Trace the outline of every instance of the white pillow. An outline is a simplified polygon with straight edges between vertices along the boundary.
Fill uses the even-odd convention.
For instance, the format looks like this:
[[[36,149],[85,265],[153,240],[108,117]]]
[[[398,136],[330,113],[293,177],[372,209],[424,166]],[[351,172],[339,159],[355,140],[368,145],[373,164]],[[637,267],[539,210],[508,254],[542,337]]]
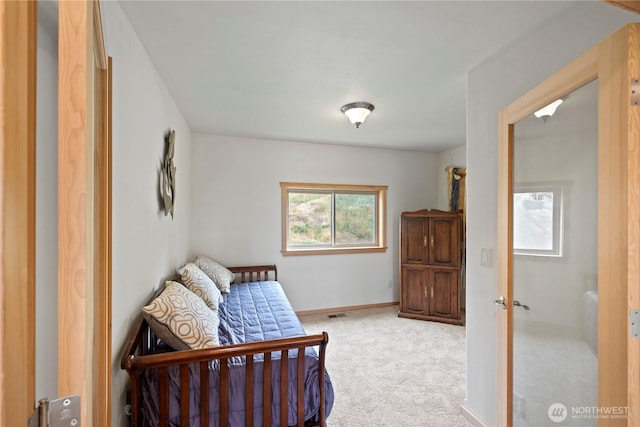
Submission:
[[[224,266],[209,258],[204,256],[198,256],[195,261],[195,263],[217,286],[222,293],[230,293],[230,284],[234,281],[235,277],[234,273],[233,273]]]
[[[218,331],[219,321],[217,313],[208,308],[201,298],[197,296],[180,283],[169,281],[165,285],[165,290],[148,305],[143,308],[143,315],[153,332],[168,345],[177,350],[211,348],[219,345]]]
[[[177,272],[181,277],[182,283],[191,291],[200,297],[207,305],[210,309],[214,310],[218,309],[219,304],[223,302],[223,298],[218,288],[212,280],[196,265],[192,263],[189,263],[177,270]]]

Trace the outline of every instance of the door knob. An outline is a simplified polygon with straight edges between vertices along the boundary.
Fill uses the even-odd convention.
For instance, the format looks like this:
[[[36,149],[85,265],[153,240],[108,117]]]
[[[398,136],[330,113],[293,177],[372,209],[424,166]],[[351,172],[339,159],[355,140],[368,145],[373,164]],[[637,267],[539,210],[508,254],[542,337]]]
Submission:
[[[530,310],[530,307],[528,305],[522,304],[519,301],[515,300],[513,302],[514,307],[515,306],[521,307],[525,310]]]
[[[506,301],[504,297],[502,296],[495,300],[494,299],[494,304],[501,307],[503,309],[507,309]]]

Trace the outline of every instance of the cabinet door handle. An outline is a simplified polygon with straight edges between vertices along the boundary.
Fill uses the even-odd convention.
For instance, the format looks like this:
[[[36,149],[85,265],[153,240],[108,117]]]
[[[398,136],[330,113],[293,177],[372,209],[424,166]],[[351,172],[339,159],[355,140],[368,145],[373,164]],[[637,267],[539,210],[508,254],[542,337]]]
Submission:
[[[427,247],[427,237],[425,234],[424,239],[423,243],[424,241],[424,247]]]
[[[427,286],[424,286],[424,296],[426,300],[428,297],[428,293]]]
[[[433,249],[434,246],[434,236],[432,235],[430,240],[430,244]]]
[[[434,289],[432,285],[431,290],[431,297],[433,300],[434,296]]]

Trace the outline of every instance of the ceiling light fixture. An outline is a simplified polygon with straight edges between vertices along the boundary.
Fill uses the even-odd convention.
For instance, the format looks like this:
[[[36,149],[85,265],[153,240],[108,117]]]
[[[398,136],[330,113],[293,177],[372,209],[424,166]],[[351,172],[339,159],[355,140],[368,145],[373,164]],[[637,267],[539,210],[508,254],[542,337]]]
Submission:
[[[543,118],[545,121],[548,117],[552,117],[559,105],[563,103],[563,99],[558,99],[537,111],[534,114],[536,118]]]
[[[351,123],[356,125],[356,129],[361,125],[369,114],[374,110],[374,106],[367,102],[355,102],[344,105],[341,110],[349,119]]]

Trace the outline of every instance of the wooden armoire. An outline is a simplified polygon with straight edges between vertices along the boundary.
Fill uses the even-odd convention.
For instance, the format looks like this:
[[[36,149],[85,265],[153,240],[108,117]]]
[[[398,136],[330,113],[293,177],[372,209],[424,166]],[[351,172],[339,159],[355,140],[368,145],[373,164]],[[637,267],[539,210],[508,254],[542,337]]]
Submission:
[[[461,214],[437,210],[421,210],[414,212],[405,212],[401,214],[400,227],[400,299],[399,316],[417,319],[437,321],[459,325],[463,324],[460,307],[462,265],[463,231]]]

